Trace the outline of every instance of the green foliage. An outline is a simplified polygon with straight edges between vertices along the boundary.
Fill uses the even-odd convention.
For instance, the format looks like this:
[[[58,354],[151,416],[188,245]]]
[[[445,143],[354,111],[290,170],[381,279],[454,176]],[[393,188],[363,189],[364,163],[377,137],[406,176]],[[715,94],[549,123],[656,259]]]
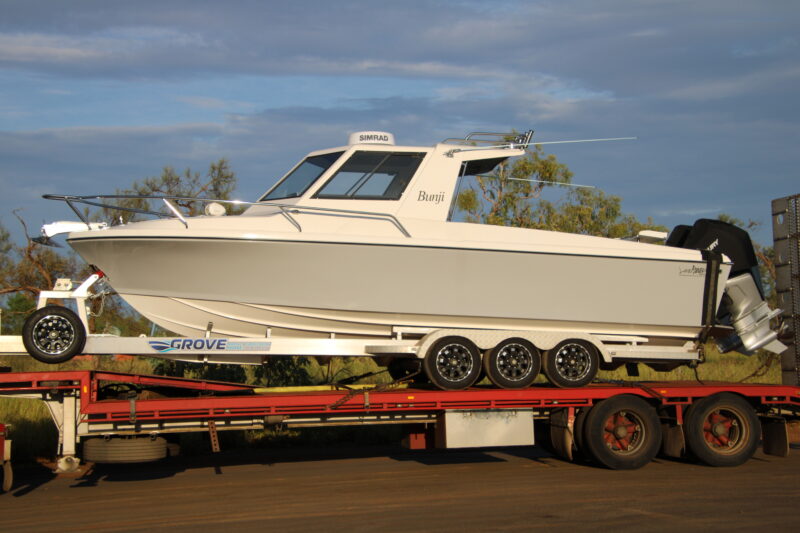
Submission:
[[[459,193],[456,202],[466,221],[470,222],[548,230],[616,238],[631,236],[645,229],[665,230],[651,221],[641,222],[632,215],[623,213],[620,197],[606,194],[602,190],[581,186],[570,187],[563,200],[556,203],[541,197],[547,187],[567,186],[571,184],[573,173],[552,154],[545,154],[539,145],[524,156],[512,162],[500,164],[490,175],[475,176],[474,183]]]
[[[521,227],[538,227],[542,222],[543,213],[536,210],[536,206],[532,201],[539,198],[543,189],[547,186],[571,183],[572,174],[565,164],[559,163],[554,155],[545,155],[541,147],[537,147],[512,163],[505,162],[498,165],[491,174],[475,176],[475,183],[457,195],[457,206],[464,214],[466,221],[470,222]]]
[[[376,364],[373,359],[366,357],[334,357],[328,358],[310,359],[308,372],[312,382],[318,384],[328,384],[347,381],[361,376],[365,377],[354,381],[360,383],[387,383],[392,381],[387,372]],[[375,373],[377,375],[368,375]]]
[[[25,319],[36,307],[36,302],[31,296],[25,293],[19,292],[8,297],[2,310],[2,327],[0,334],[7,335],[14,335],[20,333]]]
[[[265,359],[262,365],[256,367],[252,367],[252,376],[249,382],[267,387],[282,386],[299,386],[310,385],[314,383],[309,372],[311,365],[311,359],[306,357],[273,357]]]
[[[117,190],[115,194],[137,196],[172,196],[186,198],[186,200],[172,200],[173,204],[179,207],[184,215],[195,216],[203,213],[205,203],[190,200],[196,198],[230,200],[238,182],[235,173],[231,170],[227,159],[223,158],[210,164],[207,173],[203,175],[188,168],[179,174],[171,165],[164,167],[160,176],[147,178],[133,183],[129,189]],[[92,219],[117,224],[138,220],[146,215],[106,208],[93,213],[86,212]],[[169,214],[168,208],[161,202],[156,202],[143,198],[123,198],[111,203],[122,208],[152,211]],[[241,209],[228,206],[228,213],[239,214]]]
[[[182,377],[196,379],[218,381],[226,381],[240,383],[248,383],[245,367],[237,365],[217,364],[202,364],[168,360],[156,359],[153,365],[153,373],[157,375],[162,375],[174,377]]]
[[[0,250],[2,254],[0,258],[0,295],[12,294],[22,292],[32,297],[38,296],[40,290],[52,288],[54,281],[58,278],[68,278],[74,276],[80,268],[74,255],[61,255],[52,248],[40,246],[29,240],[23,246],[13,243],[10,239],[8,231],[0,224]],[[22,220],[18,218],[27,236],[27,228]]]

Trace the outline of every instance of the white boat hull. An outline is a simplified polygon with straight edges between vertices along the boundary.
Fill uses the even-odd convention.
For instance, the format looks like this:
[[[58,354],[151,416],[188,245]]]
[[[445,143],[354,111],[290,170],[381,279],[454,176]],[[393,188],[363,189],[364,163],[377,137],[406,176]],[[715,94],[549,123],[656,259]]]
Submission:
[[[664,259],[554,253],[445,247],[414,243],[389,245],[363,242],[316,242],[280,239],[188,238],[84,237],[69,239],[80,256],[104,270],[112,286],[140,313],[166,329],[188,337],[203,334],[211,322],[214,335],[253,337],[271,335],[291,337],[319,337],[334,334],[346,338],[390,336],[393,326],[577,330],[607,334],[631,334],[691,338],[700,330],[705,264],[696,252],[697,260]],[[729,266],[723,264],[718,295],[722,294]]]

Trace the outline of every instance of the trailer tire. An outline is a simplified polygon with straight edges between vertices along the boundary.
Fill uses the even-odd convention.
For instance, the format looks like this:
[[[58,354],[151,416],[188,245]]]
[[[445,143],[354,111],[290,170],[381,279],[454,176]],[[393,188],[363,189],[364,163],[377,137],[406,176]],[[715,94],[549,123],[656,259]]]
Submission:
[[[481,354],[477,347],[467,339],[455,336],[442,338],[434,343],[428,351],[423,362],[424,371],[432,383],[443,390],[463,390],[474,384],[481,373]]]
[[[523,389],[531,385],[538,375],[541,368],[541,354],[529,341],[514,338],[505,340],[488,352],[483,359],[483,369],[493,384],[503,389]]]
[[[78,315],[66,307],[54,305],[49,305],[39,309],[28,316],[23,325],[22,332],[23,343],[28,353],[34,358],[44,363],[53,364],[61,363],[69,360],[83,350],[86,339],[86,331]]]
[[[160,437],[153,439],[149,437],[136,437],[134,438],[94,438],[86,440],[83,445],[83,459],[88,462],[99,463],[135,463],[156,461],[167,457],[167,441]]]
[[[688,448],[691,454],[704,463],[711,466],[738,466],[750,459],[758,447],[761,430],[759,419],[754,409],[743,397],[730,393],[720,393],[699,400],[690,406],[686,414],[684,429]]]
[[[627,470],[638,469],[652,461],[658,452],[661,442],[661,425],[655,409],[643,399],[636,396],[626,394],[611,397],[598,403],[590,410],[585,419],[584,438],[586,450],[594,461],[608,468],[618,470]]]
[[[560,388],[573,388],[585,386],[593,381],[599,369],[599,356],[596,347],[587,341],[576,339],[568,339],[561,342],[552,349],[547,351],[543,360],[545,374],[550,382]]]

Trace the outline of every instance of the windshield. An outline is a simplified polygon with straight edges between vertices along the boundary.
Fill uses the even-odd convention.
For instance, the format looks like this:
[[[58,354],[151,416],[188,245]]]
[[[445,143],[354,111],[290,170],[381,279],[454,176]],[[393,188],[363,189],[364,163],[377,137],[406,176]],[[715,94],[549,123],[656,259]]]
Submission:
[[[333,177],[326,183],[315,197],[320,198],[351,199],[369,199],[394,200],[399,199],[425,156],[425,153],[398,153],[374,151],[357,151],[349,160],[343,164]]]
[[[293,198],[301,196],[344,152],[335,152],[316,156],[308,157],[288,175],[265,194],[259,201]]]

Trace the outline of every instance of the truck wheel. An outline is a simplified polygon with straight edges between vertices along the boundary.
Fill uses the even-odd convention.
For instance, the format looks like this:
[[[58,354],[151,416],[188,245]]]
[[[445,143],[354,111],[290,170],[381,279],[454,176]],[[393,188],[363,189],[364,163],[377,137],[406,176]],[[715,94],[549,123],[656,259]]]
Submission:
[[[423,366],[426,374],[433,384],[444,390],[459,390],[464,389],[474,384],[481,372],[481,358],[479,350],[471,341],[460,337],[446,337],[434,343],[425,356]]]
[[[63,306],[48,305],[30,314],[23,324],[22,335],[23,344],[30,355],[41,362],[52,364],[65,362],[81,352],[84,346],[86,338],[85,328],[76,313]]]
[[[544,360],[544,371],[549,381],[556,386],[563,388],[581,387],[590,383],[595,377],[599,368],[599,358],[596,347],[584,340],[568,339],[560,343],[554,348],[547,351]]]
[[[611,469],[637,469],[647,464],[657,455],[661,442],[661,426],[655,409],[643,399],[630,395],[618,395],[597,403],[586,416],[584,431],[584,444],[592,459]]]
[[[538,375],[541,367],[541,356],[538,350],[528,341],[521,339],[507,339],[488,352],[483,361],[484,369],[491,382],[499,387],[507,389],[521,389],[530,386]]]
[[[108,439],[94,438],[86,440],[83,445],[83,459],[88,462],[101,463],[133,463],[157,461],[167,456],[167,441],[160,437],[153,439],[149,437],[135,437],[133,438],[112,438]]]
[[[737,466],[749,460],[756,451],[761,433],[760,423],[753,407],[741,397],[730,393],[720,393],[702,399],[692,404],[687,411],[684,428],[688,449],[699,460],[711,466]]]

